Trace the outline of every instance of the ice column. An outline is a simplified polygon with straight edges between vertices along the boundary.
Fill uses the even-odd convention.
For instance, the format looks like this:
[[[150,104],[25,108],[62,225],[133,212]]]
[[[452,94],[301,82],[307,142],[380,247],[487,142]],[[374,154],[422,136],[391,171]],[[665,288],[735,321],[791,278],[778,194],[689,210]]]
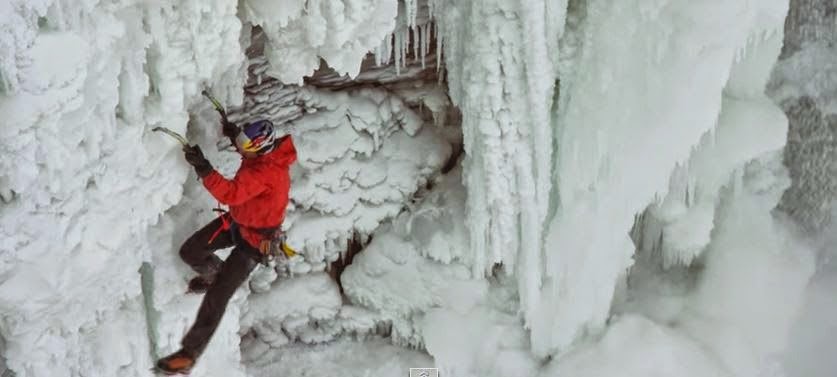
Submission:
[[[563,30],[563,12],[554,12],[566,7],[549,5],[544,2],[510,2],[494,0],[459,3],[436,1],[429,4],[440,30],[451,98],[463,113],[464,146],[466,153],[464,180],[468,189],[468,221],[474,263],[472,269],[474,276],[487,275],[495,264],[502,264],[508,272],[535,273],[520,283],[526,286],[538,285],[542,233],[551,183],[552,130],[550,116],[556,71],[554,67],[552,51]]]
[[[530,300],[536,305],[524,309],[530,321],[533,351],[540,356],[560,352],[584,334],[602,329],[608,316],[615,285],[621,274],[631,265],[634,246],[628,236],[635,215],[659,194],[665,194],[667,180],[676,164],[685,160],[702,135],[715,126],[721,108],[722,93],[737,55],[752,37],[781,30],[781,19],[788,6],[779,0],[758,2],[715,0],[696,2],[682,0],[613,2],[594,0],[587,3],[580,56],[573,63],[576,74],[569,85],[561,86],[561,96],[566,96],[566,106],[558,116],[556,135],[557,154],[556,181],[559,204],[554,218],[550,220],[545,245],[545,274],[539,300]]]

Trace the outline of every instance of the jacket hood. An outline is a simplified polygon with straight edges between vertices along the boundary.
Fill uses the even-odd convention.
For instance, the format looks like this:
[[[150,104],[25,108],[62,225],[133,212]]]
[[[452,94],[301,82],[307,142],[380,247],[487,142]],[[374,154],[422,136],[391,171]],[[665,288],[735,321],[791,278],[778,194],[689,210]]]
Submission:
[[[255,159],[256,160],[267,164],[288,166],[296,161],[297,157],[295,148],[290,134],[278,139],[276,148],[272,151]]]

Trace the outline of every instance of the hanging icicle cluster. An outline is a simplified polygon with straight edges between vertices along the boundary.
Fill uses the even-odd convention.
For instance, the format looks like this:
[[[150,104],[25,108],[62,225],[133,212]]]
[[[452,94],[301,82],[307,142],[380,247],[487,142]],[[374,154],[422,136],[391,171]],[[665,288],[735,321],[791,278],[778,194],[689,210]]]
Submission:
[[[401,74],[401,70],[409,65],[408,58],[411,48],[414,61],[419,59],[422,69],[426,69],[426,58],[431,52],[430,44],[435,40],[435,53],[437,71],[441,66],[442,37],[438,25],[430,21],[432,17],[432,1],[428,5],[427,12],[420,15],[418,0],[406,0],[400,5],[404,6],[399,12],[395,31],[387,36],[374,51],[377,65],[385,65],[393,63],[397,74]]]

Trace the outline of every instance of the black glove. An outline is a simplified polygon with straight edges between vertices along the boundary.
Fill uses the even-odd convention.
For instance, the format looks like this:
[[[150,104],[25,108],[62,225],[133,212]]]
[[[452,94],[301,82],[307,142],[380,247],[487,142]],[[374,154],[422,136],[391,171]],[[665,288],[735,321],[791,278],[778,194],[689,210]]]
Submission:
[[[198,145],[188,146],[188,145],[183,147],[184,152],[186,161],[195,168],[197,175],[202,178],[207,176],[214,170],[210,163],[204,156],[199,146]]]
[[[223,135],[233,140],[237,137],[240,131],[239,127],[235,123],[229,122],[226,118],[222,118],[222,131]]]

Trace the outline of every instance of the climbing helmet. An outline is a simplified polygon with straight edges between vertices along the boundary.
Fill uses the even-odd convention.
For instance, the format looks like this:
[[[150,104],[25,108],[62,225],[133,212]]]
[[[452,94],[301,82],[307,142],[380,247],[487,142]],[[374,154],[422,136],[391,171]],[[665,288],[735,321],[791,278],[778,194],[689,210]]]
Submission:
[[[276,136],[274,125],[270,120],[263,119],[246,124],[236,138],[235,141],[237,148],[241,151],[262,154],[269,152],[273,149]]]

